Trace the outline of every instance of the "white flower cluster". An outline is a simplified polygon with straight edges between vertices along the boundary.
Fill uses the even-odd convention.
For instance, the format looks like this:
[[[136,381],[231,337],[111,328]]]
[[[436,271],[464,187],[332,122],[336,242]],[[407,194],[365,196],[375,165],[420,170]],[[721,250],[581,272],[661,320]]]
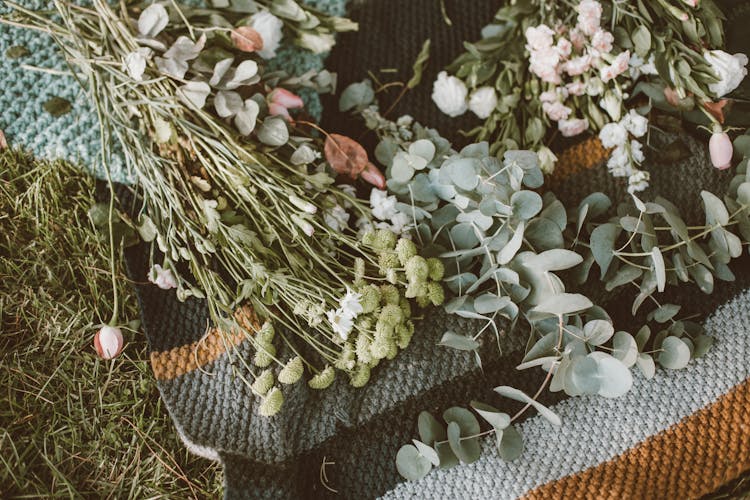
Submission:
[[[331,325],[334,332],[341,337],[342,341],[346,341],[354,325],[354,321],[358,315],[362,313],[364,309],[361,303],[361,294],[354,292],[347,288],[346,294],[339,302],[339,308],[329,310],[327,313],[328,320]]]
[[[410,217],[405,213],[399,211],[397,206],[398,202],[395,195],[388,196],[388,191],[373,188],[370,195],[371,214],[377,220],[374,225],[376,229],[387,229],[402,237],[409,238],[409,231],[412,226]],[[361,232],[372,228],[368,227],[364,224],[359,224]]]
[[[478,87],[468,98],[468,90],[464,82],[455,76],[450,76],[442,70],[433,85],[432,99],[441,111],[449,116],[454,117],[462,115],[468,110],[472,111],[476,116],[482,119],[489,117],[498,104],[498,98],[495,89],[489,86]]]
[[[604,148],[614,148],[607,164],[609,170],[615,177],[627,177],[629,184],[628,191],[632,193],[642,191],[648,187],[649,176],[647,172],[642,171],[637,168],[645,159],[641,143],[636,139],[644,136],[648,129],[648,120],[631,109],[620,121],[606,124],[599,133],[599,138]],[[631,140],[630,136],[636,138]]]

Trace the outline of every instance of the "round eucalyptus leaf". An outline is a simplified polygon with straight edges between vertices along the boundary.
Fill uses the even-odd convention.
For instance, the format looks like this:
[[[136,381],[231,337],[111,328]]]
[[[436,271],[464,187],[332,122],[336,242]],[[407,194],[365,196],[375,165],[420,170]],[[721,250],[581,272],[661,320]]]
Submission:
[[[597,394],[600,389],[601,383],[599,379],[599,364],[594,358],[587,356],[576,358],[571,360],[571,365],[568,371],[568,376],[566,379],[566,388],[571,388],[571,386],[575,388],[574,394]]]
[[[257,130],[257,138],[263,143],[267,145],[276,147],[284,145],[289,139],[289,132],[286,124],[283,118],[273,117],[265,119],[262,124]]]
[[[560,293],[547,297],[530,311],[538,314],[546,314],[556,316],[570,314],[583,311],[593,306],[593,303],[586,297],[580,294]]]
[[[592,231],[590,239],[590,247],[593,255],[597,263],[601,269],[601,275],[603,278],[609,267],[614,256],[614,245],[619,231],[616,225],[611,223],[607,223],[599,226]]]
[[[737,188],[737,199],[741,204],[746,206],[750,206],[750,182],[742,182]],[[750,143],[750,136],[746,136],[748,137],[748,143]]]
[[[659,355],[658,360],[661,365],[669,369],[680,369],[686,367],[690,360],[691,354],[688,345],[680,338],[673,336],[669,336],[664,339],[661,345],[662,352]]]
[[[454,185],[466,191],[472,191],[479,184],[479,177],[477,173],[477,161],[472,158],[462,158],[451,163],[450,177]]]
[[[706,353],[713,343],[713,338],[709,336],[701,334],[695,337],[695,345],[693,353],[693,357],[696,358],[703,356]]]
[[[397,182],[402,183],[406,183],[410,181],[415,172],[414,168],[401,156],[397,155],[393,161],[390,172],[391,178]]]
[[[440,466],[440,460],[438,454],[435,449],[418,440],[412,440],[419,453],[424,457],[428,459],[434,466]]]
[[[398,472],[407,480],[415,481],[423,478],[431,471],[432,465],[428,459],[421,455],[416,447],[412,445],[404,445],[399,450],[396,457],[396,463]]]
[[[435,145],[431,141],[427,139],[421,139],[412,143],[409,147],[409,154],[418,156],[424,159],[428,163],[432,161],[435,155],[436,149]]]
[[[615,333],[613,340],[613,346],[614,350],[612,354],[615,358],[621,361],[626,367],[630,367],[636,362],[638,355],[638,346],[633,336],[626,332],[622,331],[619,331]]]
[[[558,271],[568,269],[574,267],[583,261],[583,257],[574,251],[563,249],[552,249],[541,252],[532,259],[531,258],[530,264],[545,271]]]
[[[440,469],[446,469],[460,464],[458,458],[452,450],[449,443],[444,442],[435,446],[440,462]],[[447,439],[447,433],[445,439]]]
[[[472,463],[479,459],[481,452],[478,437],[472,437],[468,438],[471,434],[464,433],[457,422],[449,422],[447,431],[449,444],[451,449],[461,462],[468,464]]]
[[[537,193],[533,191],[518,191],[513,194],[511,198],[511,205],[513,209],[513,214],[517,217],[524,220],[529,220],[541,211],[543,204],[541,196]]]
[[[540,414],[544,418],[554,425],[559,426],[563,424],[560,417],[547,407],[527,395],[523,392],[510,386],[499,386],[494,388],[494,391],[503,396],[523,403],[527,403],[534,407]]]
[[[473,351],[479,347],[479,343],[470,336],[455,333],[455,332],[448,330],[443,335],[439,344],[439,345],[453,348],[454,349],[466,351]]]
[[[418,427],[420,438],[423,442],[432,445],[437,441],[445,440],[447,435],[445,427],[430,413],[426,411],[422,411],[419,415],[418,420]]]
[[[646,379],[651,379],[655,374],[655,363],[652,356],[648,354],[639,354],[637,359],[636,364]]]
[[[502,459],[506,461],[512,461],[520,457],[524,449],[523,439],[520,433],[515,426],[509,426],[502,431],[502,435],[498,440],[498,450]]]
[[[562,232],[556,223],[546,218],[535,218],[528,223],[524,237],[532,244],[537,251],[543,251],[560,248],[564,246],[564,240]]]
[[[596,346],[603,344],[609,340],[614,334],[614,329],[613,324],[605,320],[592,320],[584,325],[584,337],[587,343]]]
[[[611,199],[603,193],[599,192],[596,192],[589,195],[580,202],[579,207],[579,211],[584,205],[588,205],[587,216],[594,219],[607,212],[612,204]]]
[[[510,416],[489,405],[476,401],[472,401],[471,405],[473,409],[497,430],[502,430],[510,425]]]
[[[632,375],[629,369],[619,360],[611,356],[605,354],[598,362],[598,371],[600,382],[600,387],[598,394],[603,397],[612,398],[621,396],[628,392],[632,386],[633,382]]]
[[[478,421],[472,412],[462,407],[450,407],[443,414],[443,418],[447,423],[455,422],[460,428],[463,436],[469,436],[477,434],[480,432],[480,426]]]
[[[458,249],[470,249],[475,247],[479,242],[474,226],[470,223],[458,223],[450,229],[450,234],[452,241]]]

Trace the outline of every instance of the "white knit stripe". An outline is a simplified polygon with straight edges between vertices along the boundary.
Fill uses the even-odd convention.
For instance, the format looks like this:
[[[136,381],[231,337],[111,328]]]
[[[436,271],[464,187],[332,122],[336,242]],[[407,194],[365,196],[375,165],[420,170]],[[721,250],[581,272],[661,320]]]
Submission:
[[[555,405],[553,409],[563,420],[562,428],[557,429],[539,416],[529,419],[520,426],[527,448],[519,459],[510,463],[502,462],[494,448],[494,437],[483,439],[481,459],[473,464],[446,470],[435,470],[419,482],[402,482],[382,498],[516,498],[541,485],[597,465],[611,459],[713,402],[732,388],[750,377],[750,290],[746,290],[719,308],[705,322],[706,333],[716,341],[705,357],[692,361],[686,369],[675,371],[660,369],[653,380],[646,380],[637,373],[632,390],[621,398],[584,397],[570,398]],[[497,406],[499,401],[486,401]]]

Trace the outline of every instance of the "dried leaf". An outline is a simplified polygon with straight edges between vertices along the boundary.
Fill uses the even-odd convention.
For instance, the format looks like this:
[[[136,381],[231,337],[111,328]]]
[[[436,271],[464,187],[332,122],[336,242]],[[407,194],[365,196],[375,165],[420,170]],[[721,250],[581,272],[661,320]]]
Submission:
[[[344,175],[349,175],[352,179],[356,179],[368,166],[368,157],[366,152],[362,146],[351,138],[337,134],[329,134],[325,142],[324,149],[325,157],[335,172]]]

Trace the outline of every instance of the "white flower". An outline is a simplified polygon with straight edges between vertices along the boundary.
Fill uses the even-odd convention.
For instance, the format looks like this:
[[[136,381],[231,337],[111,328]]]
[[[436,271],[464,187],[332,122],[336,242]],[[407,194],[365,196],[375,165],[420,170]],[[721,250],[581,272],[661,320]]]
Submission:
[[[568,61],[564,65],[564,70],[571,76],[581,75],[590,69],[591,65],[592,59],[590,55],[585,55],[583,56],[576,57]]]
[[[449,116],[454,117],[461,115],[467,111],[467,104],[466,100],[468,91],[463,81],[453,76],[449,76],[445,71],[441,71],[433,85],[432,99],[441,111]]]
[[[178,287],[177,282],[171,270],[162,268],[159,264],[155,264],[148,273],[148,280],[162,289],[166,290]]]
[[[635,140],[631,140],[630,145],[630,152],[632,160],[638,164],[640,164],[645,160],[645,156],[642,149],[642,145],[639,141]]]
[[[607,166],[613,176],[620,177],[627,177],[633,173],[633,169],[629,153],[628,153],[627,148],[620,146],[613,151],[607,163]]]
[[[595,49],[601,53],[607,53],[611,52],[613,46],[614,38],[610,32],[600,29],[594,33],[591,41],[592,45]]]
[[[482,119],[488,118],[497,105],[498,101],[497,95],[494,89],[488,86],[484,86],[479,88],[473,92],[469,100],[468,107],[476,116]]]
[[[327,312],[327,318],[332,327],[334,333],[340,336],[342,340],[346,341],[353,327],[353,318],[347,314],[341,309],[331,310]]]
[[[283,36],[282,32],[283,22],[268,11],[262,11],[253,15],[250,19],[252,28],[256,30],[260,35],[263,41],[263,49],[257,52],[262,58],[267,59],[273,58],[275,55]]]
[[[572,44],[568,39],[564,38],[560,38],[556,45],[556,49],[559,55],[563,58],[569,57],[572,52],[572,48],[573,48]]]
[[[344,208],[339,205],[335,205],[331,210],[326,210],[323,215],[325,223],[332,229],[337,232],[347,228],[350,215]]]
[[[554,83],[560,83],[560,77],[558,65],[560,61],[560,55],[554,47],[550,47],[531,52],[529,62],[529,70],[545,82]]]
[[[124,65],[130,77],[137,81],[142,81],[145,70],[148,60],[153,53],[152,50],[146,47],[141,47],[135,51],[127,54],[124,60]]]
[[[298,44],[303,47],[306,48],[316,54],[328,52],[332,49],[335,43],[335,40],[332,34],[323,34],[317,35],[306,32],[303,32],[297,40]]]
[[[565,87],[569,94],[569,95],[578,96],[584,95],[586,91],[586,83],[579,81],[568,83]]]
[[[601,130],[599,134],[599,138],[602,144],[606,148],[611,148],[621,146],[627,142],[628,137],[628,133],[624,126],[619,123],[607,123]]]
[[[361,294],[352,291],[351,289],[347,288],[347,291],[344,297],[339,301],[340,309],[345,314],[350,316],[351,318],[355,318],[363,312],[363,307],[361,304]]]
[[[389,220],[397,213],[396,206],[397,201],[395,196],[388,196],[386,191],[373,188],[370,195],[370,203],[372,210],[372,215],[379,220]]]
[[[542,107],[544,111],[550,119],[554,121],[558,121],[567,119],[572,111],[572,109],[566,106],[557,100],[556,102],[552,103],[543,103]]]
[[[628,181],[629,185],[628,187],[628,191],[631,195],[632,193],[642,191],[649,187],[649,183],[648,182],[650,179],[648,172],[641,171],[637,171],[628,177]]]
[[[656,75],[658,73],[655,67],[655,58],[653,54],[651,54],[646,62],[639,55],[634,53],[631,56],[629,61],[630,75],[633,80],[638,79],[642,75]]]
[[[527,41],[527,48],[530,52],[552,47],[554,31],[544,24],[542,24],[536,27],[528,27],[525,32],[525,36]]]
[[[577,7],[578,17],[577,16],[578,29],[585,34],[591,36],[599,29],[602,12],[602,6],[598,1],[592,0],[582,0]]]
[[[541,146],[537,153],[539,160],[540,168],[544,174],[549,175],[553,173],[556,163],[558,159],[554,153],[546,146]]]
[[[413,219],[409,215],[402,212],[400,212],[391,217],[391,224],[390,229],[395,233],[400,235],[401,234],[407,232]]]
[[[732,55],[726,52],[720,50],[704,51],[704,57],[711,66],[713,71],[720,81],[709,84],[709,90],[717,97],[722,97],[736,89],[740,84],[748,72],[746,67],[748,63],[748,58],[745,54],[739,53]]]
[[[599,95],[604,91],[604,84],[599,78],[595,77],[588,80],[586,84],[586,94],[590,96],[594,96]]]
[[[645,135],[648,130],[648,119],[631,109],[628,114],[623,117],[621,123],[625,128],[626,130],[636,137],[641,137]]]
[[[622,101],[615,93],[611,91],[607,91],[604,96],[600,101],[600,106],[608,113],[612,120],[619,121],[621,117],[622,111]]]
[[[574,118],[567,120],[560,120],[558,123],[558,128],[564,137],[572,137],[578,135],[588,129],[589,124],[587,118],[580,119]]]
[[[630,56],[629,50],[619,54],[612,63],[612,64],[601,69],[600,77],[605,83],[615,78],[626,71],[628,67]]]

